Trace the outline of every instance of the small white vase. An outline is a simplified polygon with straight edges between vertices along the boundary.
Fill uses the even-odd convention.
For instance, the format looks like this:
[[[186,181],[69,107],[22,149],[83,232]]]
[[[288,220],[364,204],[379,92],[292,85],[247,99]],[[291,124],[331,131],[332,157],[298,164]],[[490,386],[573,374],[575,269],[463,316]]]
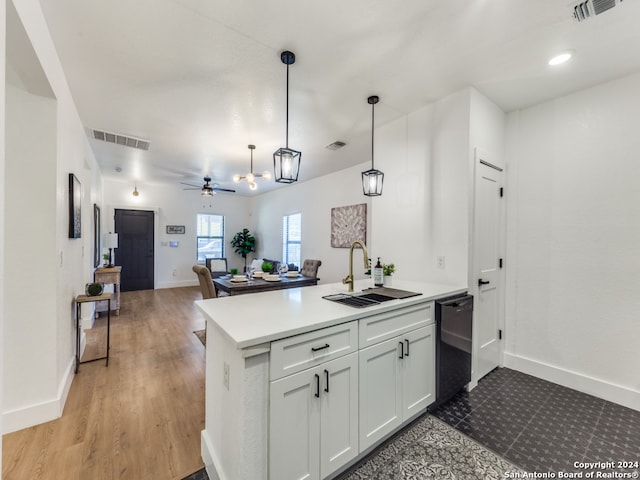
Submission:
[[[384,285],[387,286],[391,286],[392,284],[392,276],[390,275],[385,275],[384,278]]]

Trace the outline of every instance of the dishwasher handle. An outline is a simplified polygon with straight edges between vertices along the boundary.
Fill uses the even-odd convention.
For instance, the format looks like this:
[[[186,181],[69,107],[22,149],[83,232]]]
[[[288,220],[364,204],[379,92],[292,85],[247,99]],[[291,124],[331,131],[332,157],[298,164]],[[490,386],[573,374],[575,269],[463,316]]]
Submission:
[[[442,308],[447,308],[462,309],[473,308],[473,296],[469,295],[449,300],[445,302],[439,302]]]

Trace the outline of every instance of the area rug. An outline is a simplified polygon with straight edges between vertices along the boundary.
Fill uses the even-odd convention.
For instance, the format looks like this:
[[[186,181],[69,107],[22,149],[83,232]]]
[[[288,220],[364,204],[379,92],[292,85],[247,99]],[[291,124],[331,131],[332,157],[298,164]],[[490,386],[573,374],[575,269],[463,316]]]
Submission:
[[[433,416],[425,415],[387,441],[371,454],[334,480],[420,480],[435,479],[440,480],[495,480],[507,478],[524,478],[524,471]],[[205,470],[201,470],[183,480],[200,480],[208,479]]]
[[[206,347],[206,330],[202,329],[204,330],[198,330],[193,332],[198,338],[205,347]]]
[[[385,443],[362,461],[340,476],[336,480],[352,480],[373,479],[380,480],[471,479],[479,480],[513,478],[509,474],[513,472],[524,473],[521,469],[431,415],[425,415]]]

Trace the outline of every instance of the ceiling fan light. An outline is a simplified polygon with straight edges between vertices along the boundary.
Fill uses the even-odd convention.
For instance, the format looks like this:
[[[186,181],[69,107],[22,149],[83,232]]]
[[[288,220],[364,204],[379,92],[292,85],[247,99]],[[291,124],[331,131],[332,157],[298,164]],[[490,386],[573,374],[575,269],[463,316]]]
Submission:
[[[256,190],[257,188],[257,184],[254,182],[249,182],[249,188],[252,190]]]
[[[246,179],[249,184],[254,183],[255,177],[253,173],[251,172],[246,175]]]
[[[239,183],[241,180],[241,176],[239,175],[235,175],[233,176],[233,180],[235,183]]]

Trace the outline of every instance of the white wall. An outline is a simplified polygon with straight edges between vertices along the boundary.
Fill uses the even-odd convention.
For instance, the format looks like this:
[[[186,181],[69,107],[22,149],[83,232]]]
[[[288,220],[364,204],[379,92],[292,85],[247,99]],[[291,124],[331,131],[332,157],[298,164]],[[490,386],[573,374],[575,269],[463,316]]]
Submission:
[[[282,259],[282,223],[284,214],[302,213],[302,233],[301,258],[319,259],[323,262],[318,272],[321,283],[340,282],[348,273],[349,250],[342,248],[332,248],[330,238],[331,208],[364,203],[368,203],[367,215],[371,224],[370,204],[362,192],[361,172],[369,167],[367,163],[356,166],[305,182],[293,184],[252,198],[251,205],[251,215],[257,242],[256,258]],[[363,278],[364,269],[361,253],[354,251],[354,277]],[[371,248],[368,231],[367,248],[372,255],[377,255],[375,249]]]
[[[385,262],[395,262],[399,278],[457,284],[467,284],[468,261],[469,157],[469,128],[470,90],[465,89],[407,115],[396,121],[378,128],[376,135],[376,164],[385,174],[385,189],[382,196],[373,200],[373,229],[372,243]],[[445,256],[445,267],[441,269],[436,267],[438,256]]]
[[[640,309],[640,163],[638,159],[640,140],[637,130],[637,120],[640,115],[640,73],[507,115],[508,117],[507,154],[509,163],[507,199],[508,209],[507,365],[640,409],[640,379],[638,375],[640,335],[638,316]]]
[[[75,296],[83,292],[85,283],[90,280],[92,261],[92,202],[100,196],[100,175],[72,99],[37,0],[21,0],[7,5],[7,75],[2,76],[2,91],[7,94],[5,134],[7,138],[3,195],[6,207],[4,221],[4,275],[13,281],[4,284],[3,318],[5,331],[3,342],[3,432],[8,432],[56,418],[61,415],[73,375],[73,360],[75,353]],[[76,174],[83,186],[81,239],[68,239],[68,176],[71,172]],[[34,293],[36,285],[49,286]]]
[[[132,183],[108,179],[104,179],[103,232],[114,231],[114,208],[151,210],[157,212],[155,219],[155,288],[165,288],[198,285],[197,277],[191,269],[196,261],[196,213],[220,214],[225,216],[225,238],[224,247],[229,269],[235,267],[241,271],[244,265],[242,257],[236,254],[229,242],[235,233],[245,227],[252,228],[249,215],[249,198],[229,193],[219,193],[212,197],[202,197],[198,191],[185,191],[179,183],[174,186],[161,185],[138,182],[137,187],[140,194],[137,198],[132,195],[134,187]],[[185,225],[185,234],[166,234],[166,225]],[[169,247],[169,241],[179,241],[179,247]]]
[[[330,211],[332,207],[368,202],[368,251],[373,258],[380,256],[383,263],[395,263],[397,278],[466,285],[468,274],[469,225],[469,152],[471,89],[464,90],[415,111],[393,122],[375,128],[375,166],[385,173],[383,196],[368,198],[362,195],[360,172],[370,168],[369,135],[359,138],[352,144],[365,161],[361,165],[256,197],[253,202],[254,224],[264,246],[258,254],[280,258],[282,241],[282,215],[299,211],[303,212],[303,258],[320,258],[323,262],[319,275],[323,283],[340,281],[347,273],[348,253],[330,247]],[[436,269],[436,259],[438,255],[446,256],[445,269]],[[485,132],[478,131],[476,139],[485,138]],[[358,257],[354,262],[357,266],[361,261]],[[493,137],[499,138],[500,134],[492,133]]]
[[[4,195],[0,195],[0,252],[4,253],[0,256],[0,312],[4,312],[5,268],[4,261],[5,243],[4,239],[5,235],[5,206]],[[5,66],[6,60],[6,38],[5,34],[6,16],[6,4],[4,0],[0,2],[0,79],[4,79],[6,70]],[[0,185],[5,185],[5,116],[3,113],[0,117]],[[0,320],[0,399],[3,398],[4,356],[4,314]],[[5,95],[4,80],[0,80],[0,112],[5,113]],[[0,414],[0,453],[2,450],[3,417]],[[0,472],[2,472],[2,455],[0,455]]]

